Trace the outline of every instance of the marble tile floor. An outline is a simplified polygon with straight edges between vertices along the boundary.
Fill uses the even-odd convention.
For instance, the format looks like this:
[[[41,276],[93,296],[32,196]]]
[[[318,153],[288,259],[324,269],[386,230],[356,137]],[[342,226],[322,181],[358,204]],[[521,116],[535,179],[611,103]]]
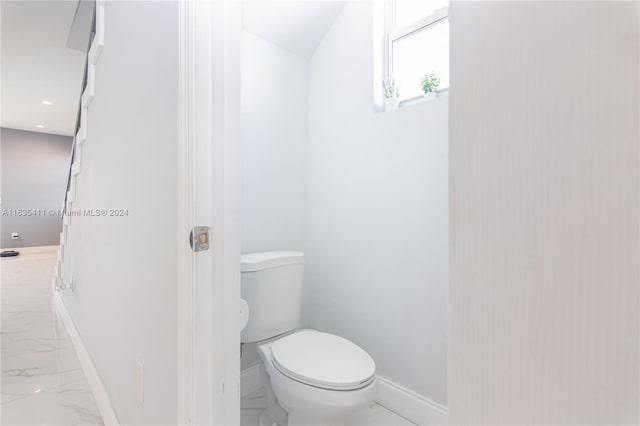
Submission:
[[[0,424],[5,425],[103,425],[98,409],[61,319],[57,316],[53,302],[52,276],[57,254],[57,246],[18,249],[21,255],[14,258],[2,258],[0,266],[1,272],[0,304],[1,308],[0,327],[1,340],[0,351]]]
[[[373,403],[359,411],[352,416],[346,419],[345,426],[415,426],[415,424],[376,403]],[[247,395],[241,399],[241,426],[258,426],[260,414],[266,408],[266,400],[264,394],[264,389],[260,389]]]

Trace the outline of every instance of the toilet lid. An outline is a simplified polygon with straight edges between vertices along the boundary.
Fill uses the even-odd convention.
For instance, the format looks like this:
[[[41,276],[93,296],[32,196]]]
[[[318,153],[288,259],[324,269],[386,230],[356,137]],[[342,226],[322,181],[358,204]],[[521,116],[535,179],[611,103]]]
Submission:
[[[306,384],[328,389],[348,390],[361,388],[373,381],[375,372],[375,363],[368,353],[355,344],[344,338],[330,334],[311,330],[303,330],[282,338],[271,344],[271,353],[274,366],[286,376]]]

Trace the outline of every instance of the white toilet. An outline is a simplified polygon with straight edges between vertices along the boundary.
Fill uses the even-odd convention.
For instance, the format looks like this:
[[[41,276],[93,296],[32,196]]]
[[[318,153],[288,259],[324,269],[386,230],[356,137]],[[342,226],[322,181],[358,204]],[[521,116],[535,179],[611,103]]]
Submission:
[[[292,251],[275,251],[243,255],[241,260],[242,296],[249,306],[249,320],[241,335],[242,343],[257,342],[258,352],[263,362],[261,369],[263,382],[267,395],[268,409],[260,418],[261,426],[309,425],[324,426],[343,425],[346,417],[374,400],[377,392],[377,383],[374,361],[363,349],[346,339],[331,334],[310,330],[298,330],[303,279],[304,253]]]

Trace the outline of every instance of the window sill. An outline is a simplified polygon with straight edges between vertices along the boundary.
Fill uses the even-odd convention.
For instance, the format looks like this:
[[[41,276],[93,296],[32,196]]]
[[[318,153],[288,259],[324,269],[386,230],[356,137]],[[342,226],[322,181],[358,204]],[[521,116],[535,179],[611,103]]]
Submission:
[[[405,107],[435,100],[444,97],[448,97],[449,93],[449,87],[442,89],[436,91],[437,95],[436,98],[430,99],[425,99],[423,95],[401,100],[399,105],[399,109]]]
[[[441,89],[436,92],[437,94],[436,98],[430,99],[425,99],[423,95],[418,96],[401,100],[399,104],[398,108],[391,110],[387,111],[386,112],[382,106],[378,106],[374,107],[374,113],[378,114],[379,113],[391,112],[408,107],[439,99],[445,97],[449,96],[449,87]]]

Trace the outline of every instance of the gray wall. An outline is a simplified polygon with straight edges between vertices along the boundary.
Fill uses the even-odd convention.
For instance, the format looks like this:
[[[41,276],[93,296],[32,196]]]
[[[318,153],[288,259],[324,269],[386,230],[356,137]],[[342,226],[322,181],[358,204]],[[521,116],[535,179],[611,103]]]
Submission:
[[[47,211],[60,209],[64,200],[72,142],[71,137],[3,128],[0,131],[1,185],[2,211],[6,212],[13,209],[45,209],[45,215],[31,216],[2,216],[0,228],[2,248],[20,247],[20,240],[10,240],[11,232],[18,232],[21,236],[21,244],[25,247],[57,245],[62,227],[62,219],[56,215],[49,215]]]

